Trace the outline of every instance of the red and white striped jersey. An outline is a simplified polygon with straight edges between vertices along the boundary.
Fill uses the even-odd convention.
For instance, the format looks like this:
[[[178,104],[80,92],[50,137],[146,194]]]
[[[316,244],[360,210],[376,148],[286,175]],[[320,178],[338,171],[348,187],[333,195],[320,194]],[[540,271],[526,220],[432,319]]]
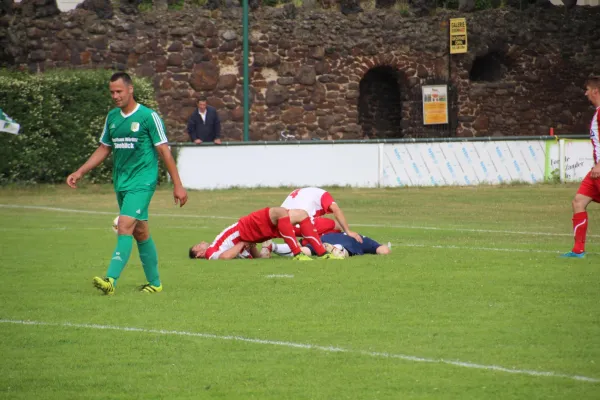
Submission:
[[[597,165],[600,161],[600,107],[598,107],[591,122],[590,129],[590,136],[593,147],[593,151],[594,161]]]
[[[205,258],[211,260],[217,260],[222,253],[231,248],[241,241],[238,222],[229,226],[222,231],[211,244],[205,253]],[[245,249],[235,258],[252,258],[249,252]]]
[[[308,187],[306,188],[296,189],[288,195],[281,206],[289,210],[292,209],[299,209],[304,210],[308,213],[309,217],[313,218],[321,216],[331,212],[330,207],[335,202],[331,195],[326,191],[322,189],[314,187]]]

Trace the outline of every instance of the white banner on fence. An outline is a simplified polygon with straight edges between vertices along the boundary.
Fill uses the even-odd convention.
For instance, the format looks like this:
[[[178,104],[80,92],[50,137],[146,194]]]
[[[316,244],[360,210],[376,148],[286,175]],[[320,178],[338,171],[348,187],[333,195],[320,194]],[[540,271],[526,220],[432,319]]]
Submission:
[[[442,142],[414,143],[306,144],[281,145],[213,146],[180,147],[177,159],[178,169],[185,187],[193,189],[211,189],[235,187],[322,186],[386,187],[495,184],[517,182],[535,183],[558,178],[559,146],[556,141],[531,140],[523,141]],[[566,180],[580,181],[593,165],[591,142],[583,140],[564,140],[564,164]]]
[[[271,145],[184,147],[179,149],[177,162],[182,181],[186,187],[196,189],[210,189],[234,187],[322,186],[331,185],[348,185],[358,187],[378,187],[378,145],[330,144],[308,144],[306,145]]]
[[[563,172],[564,181],[581,181],[594,165],[593,154],[593,147],[590,140],[574,140],[566,139],[564,142],[564,174]],[[547,156],[546,178],[549,180],[555,179],[560,176],[559,149],[559,144],[556,142],[546,142],[548,157]]]
[[[493,142],[451,142],[400,144],[384,144],[383,174],[383,186],[418,186],[494,184],[517,181],[535,183],[544,180],[545,164],[545,144],[541,141],[503,141]]]

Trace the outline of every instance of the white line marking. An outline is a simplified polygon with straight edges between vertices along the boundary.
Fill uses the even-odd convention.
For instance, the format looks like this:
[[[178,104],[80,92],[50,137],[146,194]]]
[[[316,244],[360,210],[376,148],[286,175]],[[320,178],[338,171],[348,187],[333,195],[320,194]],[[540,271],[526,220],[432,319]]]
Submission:
[[[440,249],[457,249],[461,250],[484,251],[513,252],[532,253],[540,253],[561,254],[566,253],[566,251],[552,250],[527,249],[507,248],[500,248],[478,247],[459,246],[451,245],[428,245],[424,244],[404,243],[394,243],[394,246],[405,247],[431,248]],[[587,255],[596,255],[600,254],[596,252],[586,252]]]
[[[259,344],[272,345],[295,348],[317,350],[327,352],[337,352],[383,358],[391,358],[417,362],[444,364],[467,368],[479,369],[540,377],[566,378],[579,381],[594,382],[600,382],[600,379],[578,375],[572,375],[553,372],[510,368],[494,365],[487,365],[455,360],[435,359],[408,355],[380,352],[358,351],[332,346],[323,346],[290,342],[248,338],[240,336],[229,335],[225,336],[212,334],[169,330],[162,330],[105,325],[72,323],[68,322],[58,323],[35,321],[0,319],[0,323],[23,325],[62,327],[78,328],[146,333],[164,335],[171,335],[197,337],[211,339],[234,341]]]
[[[118,212],[95,211],[91,210],[84,210],[61,208],[56,207],[36,206],[28,206],[16,205],[0,204],[0,208],[27,209],[32,209],[46,211],[52,211],[74,213],[94,214],[99,215],[109,215],[114,216],[118,214]],[[151,216],[166,217],[191,218],[200,218],[236,220],[240,217],[215,216],[203,215],[175,214],[158,214],[152,213]]]
[[[543,232],[521,231],[479,229],[450,227],[446,228],[442,227],[418,226],[379,224],[367,224],[353,223],[352,226],[379,228],[405,229],[424,230],[447,231],[482,233],[495,233],[521,235],[544,236],[565,236],[572,237],[573,233],[561,233]],[[0,204],[0,208],[31,209],[47,211],[93,214],[104,215],[115,215],[115,212],[71,209],[54,207],[17,205]],[[235,220],[239,219],[239,217],[218,216],[204,215],[176,214],[155,214],[150,214],[155,217],[198,218]],[[587,237],[600,237],[600,235],[596,235],[588,234]]]
[[[266,278],[294,278],[294,275],[286,274],[273,274],[269,275],[266,275]]]
[[[557,254],[562,251],[554,250],[523,249],[505,248],[474,247],[463,246],[447,245],[431,245],[408,243],[394,243],[394,246],[407,247],[433,248],[442,249],[452,249],[475,250],[488,251],[511,252],[540,253],[552,253]]]
[[[70,226],[68,227],[50,227],[38,228],[38,227],[0,228],[0,232],[3,231],[28,231],[32,230],[39,231],[71,231],[92,230],[109,231],[114,233],[111,228],[89,227],[78,227]],[[208,229],[208,226],[160,226],[156,227],[153,227],[153,230],[160,229]]]
[[[481,229],[463,228],[451,227],[453,228],[418,226],[396,225],[361,224],[353,224],[353,226],[382,228],[380,227],[389,228],[409,229],[422,230],[451,231],[481,233],[494,233],[513,234],[524,235],[547,236],[567,236],[572,237],[573,233],[562,233],[542,232],[520,231],[498,230]],[[600,237],[600,235],[592,235],[588,234],[587,237]]]

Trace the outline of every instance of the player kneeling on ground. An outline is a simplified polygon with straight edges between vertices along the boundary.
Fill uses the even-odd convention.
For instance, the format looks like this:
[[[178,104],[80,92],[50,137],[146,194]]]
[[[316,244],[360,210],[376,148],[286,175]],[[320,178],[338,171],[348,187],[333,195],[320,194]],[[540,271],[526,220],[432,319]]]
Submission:
[[[212,243],[202,242],[191,247],[189,251],[189,258],[203,258],[211,260],[220,259],[247,258],[261,258],[255,245],[274,238],[282,238],[285,242],[295,260],[307,261],[312,259],[302,253],[300,245],[296,237],[293,225],[299,223],[304,239],[313,246],[318,257],[324,259],[335,259],[339,258],[327,252],[323,246],[307,213],[303,210],[294,209],[290,210],[280,207],[273,207],[259,210],[239,219],[236,223],[224,229],[215,239]]]
[[[355,232],[350,230],[344,214],[329,192],[323,189],[314,187],[296,189],[290,193],[284,201],[281,206],[288,209],[298,209],[305,210],[313,222],[317,218],[327,214],[332,214],[337,222],[340,229],[350,236],[361,242],[362,240],[361,236]]]

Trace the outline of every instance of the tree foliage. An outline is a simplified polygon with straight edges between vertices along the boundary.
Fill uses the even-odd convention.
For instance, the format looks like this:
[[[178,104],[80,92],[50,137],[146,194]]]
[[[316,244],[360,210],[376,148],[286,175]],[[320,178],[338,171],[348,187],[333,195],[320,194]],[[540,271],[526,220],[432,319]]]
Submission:
[[[0,103],[4,111],[22,126],[19,136],[0,132],[0,185],[12,182],[39,183],[54,183],[63,182],[67,176],[85,162],[98,145],[98,140],[102,131],[106,115],[113,105],[108,88],[108,84],[112,71],[104,70],[54,70],[44,74],[31,74],[16,72],[0,71]],[[137,101],[155,110],[157,105],[151,83],[145,80],[134,78],[135,94]],[[88,178],[93,182],[111,182],[112,163],[109,159],[88,174]]]

